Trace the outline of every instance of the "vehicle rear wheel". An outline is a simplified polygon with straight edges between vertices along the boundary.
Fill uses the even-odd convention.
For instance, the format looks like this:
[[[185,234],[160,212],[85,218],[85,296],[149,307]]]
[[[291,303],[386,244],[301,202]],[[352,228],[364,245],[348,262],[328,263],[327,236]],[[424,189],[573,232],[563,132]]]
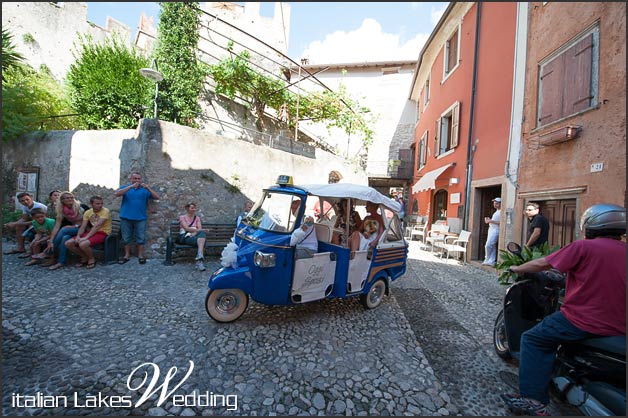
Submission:
[[[510,352],[505,329],[504,312],[505,311],[501,310],[498,315],[495,321],[493,333],[493,340],[494,348],[498,356],[504,360],[508,360],[512,358]]]
[[[368,309],[373,309],[379,306],[381,303],[385,294],[386,288],[386,284],[384,279],[378,279],[371,287],[367,293],[360,296],[360,299],[363,305]]]
[[[206,311],[212,319],[218,322],[225,323],[231,322],[237,320],[247,309],[249,301],[248,295],[240,289],[218,289],[208,291],[205,302]]]

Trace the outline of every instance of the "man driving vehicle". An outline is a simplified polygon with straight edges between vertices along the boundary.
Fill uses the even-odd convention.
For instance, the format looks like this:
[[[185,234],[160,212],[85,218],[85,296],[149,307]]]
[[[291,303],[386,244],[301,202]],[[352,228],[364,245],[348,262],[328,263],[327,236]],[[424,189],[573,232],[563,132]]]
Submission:
[[[547,256],[510,268],[516,274],[539,272],[553,268],[567,274],[564,300],[560,310],[546,317],[534,327],[523,334],[521,338],[519,373],[519,394],[503,394],[502,398],[515,414],[538,416],[548,415],[549,394],[548,390],[556,351],[560,343],[575,341],[597,336],[626,336],[626,241],[621,239],[626,233],[626,208],[612,204],[595,204],[582,214],[580,226],[586,239],[576,241]]]

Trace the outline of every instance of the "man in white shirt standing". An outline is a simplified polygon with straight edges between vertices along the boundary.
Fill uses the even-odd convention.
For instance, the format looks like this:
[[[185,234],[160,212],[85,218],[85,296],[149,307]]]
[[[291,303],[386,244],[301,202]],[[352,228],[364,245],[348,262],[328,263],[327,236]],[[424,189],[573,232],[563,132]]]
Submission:
[[[485,223],[489,225],[487,240],[485,246],[485,257],[483,265],[495,266],[497,255],[497,246],[498,242],[501,213],[501,198],[497,197],[492,200],[495,211],[491,218],[487,217],[484,218]]]

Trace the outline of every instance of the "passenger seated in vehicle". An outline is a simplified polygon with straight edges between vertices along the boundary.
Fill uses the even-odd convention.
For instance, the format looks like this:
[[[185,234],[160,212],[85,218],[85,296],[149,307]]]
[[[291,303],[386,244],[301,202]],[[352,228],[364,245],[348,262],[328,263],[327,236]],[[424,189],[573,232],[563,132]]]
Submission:
[[[336,205],[336,209],[337,215],[336,222],[334,227],[343,231],[341,232],[335,232],[332,239],[332,243],[338,245],[345,247],[349,246],[349,238],[355,231],[359,231],[362,227],[362,220],[358,212],[354,210],[354,203],[351,202],[350,216],[346,216],[347,200],[342,198]],[[349,231],[347,236],[346,230],[347,222],[349,225]]]
[[[302,224],[300,227],[295,229],[291,235],[290,246],[295,246],[296,259],[307,258],[312,258],[318,251],[318,241],[314,224],[314,217],[310,215],[306,215]],[[300,200],[296,200],[292,203],[291,210],[293,215],[297,215],[300,203]]]
[[[377,233],[379,228],[379,225],[377,221],[370,219],[366,219],[364,223],[363,231],[359,235],[359,244],[358,251],[363,251],[368,249],[371,242],[377,237]]]
[[[382,216],[378,212],[378,205],[372,202],[366,202],[366,208],[369,213],[365,218],[362,224],[362,228],[358,231],[355,231],[349,238],[349,247],[352,252],[356,251],[365,250],[376,247],[383,232],[384,232]],[[369,220],[373,222],[369,224],[368,238],[365,237],[366,225]],[[366,248],[362,248],[365,244]]]

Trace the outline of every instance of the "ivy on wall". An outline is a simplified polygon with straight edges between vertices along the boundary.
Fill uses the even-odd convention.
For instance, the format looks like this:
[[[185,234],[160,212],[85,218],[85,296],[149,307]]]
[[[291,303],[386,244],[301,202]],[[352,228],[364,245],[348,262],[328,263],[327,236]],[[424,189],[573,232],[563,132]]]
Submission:
[[[263,130],[262,116],[266,107],[274,109],[279,117],[284,116],[284,120],[291,127],[295,126],[297,113],[299,120],[310,120],[314,122],[323,122],[328,129],[335,127],[342,129],[347,135],[359,134],[366,149],[372,143],[374,133],[371,127],[373,116],[368,108],[362,106],[356,101],[350,98],[345,86],[341,84],[338,91],[309,92],[297,95],[284,88],[286,85],[282,80],[263,75],[251,68],[249,64],[250,53],[246,50],[238,54],[233,53],[233,42],[228,45],[231,56],[214,65],[209,65],[209,73],[214,80],[216,93],[221,94],[232,100],[238,97],[246,102],[251,108],[257,119],[256,123],[259,129]]]
[[[198,100],[204,84],[204,80],[207,74],[207,66],[195,57],[199,39],[200,10],[198,2],[161,2],[161,7],[156,45],[153,55],[156,61],[160,73],[164,76],[164,80],[159,83],[159,94],[158,103],[160,119],[166,120],[189,126],[196,127],[195,119],[201,110]]]

